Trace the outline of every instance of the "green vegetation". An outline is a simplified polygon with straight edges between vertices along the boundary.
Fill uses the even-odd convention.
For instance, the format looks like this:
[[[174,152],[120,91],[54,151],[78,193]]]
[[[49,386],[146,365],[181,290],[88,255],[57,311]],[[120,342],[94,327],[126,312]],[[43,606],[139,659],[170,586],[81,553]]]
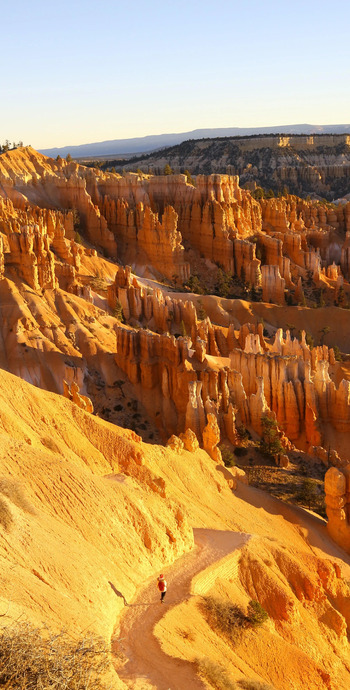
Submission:
[[[251,600],[248,605],[248,616],[250,623],[251,627],[258,627],[262,625],[269,617],[267,611],[263,608],[259,602],[255,600]]]
[[[338,346],[336,344],[333,348],[334,352],[334,354],[336,361],[342,361],[343,359],[342,355]]]
[[[331,328],[329,326],[325,326],[320,330],[321,336],[320,341],[321,339],[321,345],[325,344],[324,343],[324,339],[327,334],[331,331]]]
[[[248,440],[246,439],[250,438],[250,434],[249,432],[243,424],[236,426],[236,431],[238,436],[241,441]]]
[[[16,148],[24,146],[23,145],[23,141],[19,141],[18,143],[15,142],[11,143],[7,138],[5,142],[5,143],[1,145],[0,143],[0,154],[2,153],[6,153],[7,151],[16,149]]]
[[[248,605],[248,609],[246,614],[239,606],[230,602],[224,602],[209,596],[203,597],[200,606],[211,628],[225,636],[232,643],[238,642],[245,629],[261,626],[268,618],[268,614],[262,606],[257,601],[251,600]]]
[[[189,289],[192,292],[198,294],[203,294],[207,293],[205,288],[202,284],[201,280],[197,274],[192,274],[188,280],[184,283],[184,287]]]
[[[206,317],[207,319],[207,313],[202,304],[199,300],[196,306],[197,318],[200,320],[204,320]]]
[[[114,309],[112,311],[112,315],[118,320],[122,323],[125,321],[123,312],[122,305],[119,299],[117,297],[116,302]]]
[[[169,164],[166,164],[163,170],[163,174],[166,175],[171,175],[173,174],[173,170],[170,166]]]
[[[184,174],[185,174],[187,179],[187,183],[193,185],[191,186],[195,186],[195,180],[187,169],[186,171],[185,169]]]
[[[108,690],[102,678],[109,665],[109,649],[102,639],[92,637],[75,640],[63,632],[55,635],[35,628],[28,623],[4,628],[0,634],[0,686],[13,690],[33,690],[53,688],[58,688],[68,690]]]
[[[310,349],[313,349],[314,345],[314,341],[313,337],[310,332],[306,331],[305,334],[305,340]],[[302,336],[302,330],[299,330],[298,334],[298,338],[301,342]]]
[[[225,669],[220,665],[210,661],[208,658],[204,657],[200,659],[194,659],[198,674],[204,678],[216,690],[237,690],[237,685],[231,681]]]
[[[236,462],[235,456],[233,452],[226,446],[220,444],[219,448],[221,452],[223,462],[226,467],[231,467],[235,466]]]
[[[230,273],[226,272],[219,268],[217,275],[217,279],[215,287],[216,294],[217,294],[221,297],[227,298],[231,296],[233,285],[232,280],[232,276]]]
[[[284,450],[279,438],[278,432],[278,428],[276,420],[264,413],[261,418],[262,428],[262,438],[260,442],[260,449],[263,454],[270,456],[274,456],[284,452]]]
[[[325,514],[325,510],[323,502],[323,496],[320,495],[316,481],[310,477],[304,478],[295,495],[296,501],[300,504],[321,514]]]

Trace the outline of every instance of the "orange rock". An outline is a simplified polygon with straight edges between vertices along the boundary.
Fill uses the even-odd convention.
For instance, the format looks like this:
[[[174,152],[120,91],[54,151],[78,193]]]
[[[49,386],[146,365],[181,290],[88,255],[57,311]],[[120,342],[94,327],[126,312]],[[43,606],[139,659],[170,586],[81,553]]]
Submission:
[[[69,399],[86,412],[93,413],[93,406],[90,398],[79,393],[80,389],[78,385],[74,380],[70,386],[64,379],[63,384],[63,396]]]
[[[185,449],[191,452],[195,452],[199,447],[199,443],[196,434],[189,428],[187,428],[185,432],[180,434],[180,438],[182,441]]]
[[[177,453],[181,453],[183,451],[184,447],[184,443],[182,439],[175,435],[172,435],[168,440],[166,445],[170,448]]]
[[[332,538],[343,548],[350,554],[350,515],[349,511],[350,499],[350,464],[341,470],[333,467],[326,472],[325,479],[325,492],[326,510],[328,519],[327,528]]]
[[[203,447],[208,453],[213,460],[218,463],[222,463],[221,451],[217,446],[220,441],[220,432],[215,415],[209,413],[207,416],[208,422],[203,431]]]

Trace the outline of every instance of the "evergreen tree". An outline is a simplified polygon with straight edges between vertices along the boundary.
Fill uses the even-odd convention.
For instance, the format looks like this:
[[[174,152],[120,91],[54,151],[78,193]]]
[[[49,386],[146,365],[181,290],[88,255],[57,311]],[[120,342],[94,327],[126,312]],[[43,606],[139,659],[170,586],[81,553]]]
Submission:
[[[260,448],[263,453],[270,456],[274,456],[284,452],[284,450],[279,438],[277,422],[273,417],[269,417],[267,414],[263,414],[261,418],[262,428],[262,438],[260,442]]]

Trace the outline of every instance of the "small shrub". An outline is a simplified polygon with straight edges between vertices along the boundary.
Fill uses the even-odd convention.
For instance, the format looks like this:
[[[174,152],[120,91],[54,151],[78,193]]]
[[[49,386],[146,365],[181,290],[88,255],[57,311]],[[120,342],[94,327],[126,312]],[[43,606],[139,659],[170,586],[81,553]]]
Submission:
[[[0,525],[7,531],[11,525],[13,521],[12,515],[10,510],[6,502],[0,496]]]
[[[236,462],[234,455],[234,454],[230,449],[225,446],[219,446],[224,464],[227,467],[231,467],[235,466]]]
[[[243,633],[247,628],[258,627],[264,623],[268,618],[268,614],[262,606],[257,601],[251,600],[248,605],[248,609],[247,614],[237,605],[230,602],[223,602],[210,596],[202,598],[201,607],[208,622],[211,628],[227,637],[231,643],[235,643],[239,641]]]
[[[243,424],[240,425],[236,427],[236,431],[238,436],[241,440],[245,440],[249,438],[250,437],[250,433],[249,432]]]
[[[102,676],[109,666],[109,651],[103,640],[91,637],[75,640],[63,632],[54,635],[33,628],[29,623],[5,628],[0,634],[0,686],[13,690],[35,690],[47,688],[65,688],[65,690],[107,690]]]
[[[184,284],[185,289],[186,287],[192,292],[198,294],[202,294],[206,293],[201,283],[201,281],[198,275],[196,274],[192,274],[188,280]]]
[[[199,300],[196,307],[197,315],[197,316],[199,320],[203,320],[206,319],[207,315],[207,313],[202,304]]]
[[[249,619],[238,605],[227,602],[222,602],[212,597],[204,597],[201,605],[206,618],[211,627],[224,635],[233,643],[239,639],[244,629],[249,628]]]
[[[176,633],[185,640],[187,640],[190,642],[194,642],[195,640],[195,635],[192,631],[187,629],[177,628]]]
[[[211,686],[217,690],[236,690],[237,688],[236,684],[231,681],[225,669],[217,663],[212,662],[206,658],[195,659],[195,663],[198,673],[211,684]]]
[[[125,321],[123,312],[122,305],[119,299],[116,299],[116,304],[112,312],[112,315],[118,320],[122,323]]]
[[[269,617],[269,615],[259,602],[255,600],[251,600],[248,605],[248,616],[250,623],[253,627],[258,627],[262,625]]]
[[[339,348],[336,344],[333,348],[334,352],[335,360],[338,361],[342,361],[343,358]]]
[[[234,449],[234,453],[236,457],[242,457],[248,454],[248,449],[244,447],[237,447]]]

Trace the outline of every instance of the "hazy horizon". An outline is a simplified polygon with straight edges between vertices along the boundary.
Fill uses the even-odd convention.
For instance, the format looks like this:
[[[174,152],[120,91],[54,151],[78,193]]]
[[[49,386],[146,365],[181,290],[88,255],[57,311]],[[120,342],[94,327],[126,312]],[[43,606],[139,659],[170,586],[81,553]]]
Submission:
[[[4,5],[2,43],[8,66],[2,87],[2,105],[0,113],[1,140],[20,141],[41,149],[172,133],[190,132],[197,129],[239,127],[276,127],[284,123],[334,125],[348,122],[350,99],[346,86],[350,63],[350,51],[347,34],[350,6],[345,0],[336,3],[331,18],[328,8],[313,0],[306,2],[295,0],[292,9],[273,0],[263,3],[256,0],[246,4],[233,0],[178,2],[151,0],[146,4],[138,0],[128,8],[111,0],[104,0],[98,5],[90,0],[62,0],[59,6],[36,0],[29,4],[23,0],[17,0],[14,5]]]

